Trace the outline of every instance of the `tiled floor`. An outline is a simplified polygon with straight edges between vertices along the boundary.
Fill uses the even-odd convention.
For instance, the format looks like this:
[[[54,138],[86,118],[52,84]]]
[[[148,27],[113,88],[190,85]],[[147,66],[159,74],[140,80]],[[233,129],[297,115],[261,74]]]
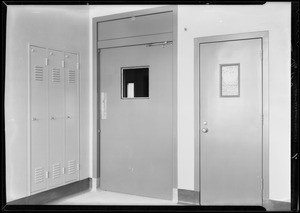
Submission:
[[[96,191],[87,191],[70,196],[48,203],[47,205],[161,205],[179,205],[173,201],[157,199],[145,197],[118,193],[106,191],[98,190]]]

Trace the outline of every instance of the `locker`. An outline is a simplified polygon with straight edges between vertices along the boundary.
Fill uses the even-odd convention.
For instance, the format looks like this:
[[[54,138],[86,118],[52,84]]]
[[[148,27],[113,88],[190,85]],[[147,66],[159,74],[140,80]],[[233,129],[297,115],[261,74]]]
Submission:
[[[65,178],[67,183],[75,181],[79,179],[79,92],[78,88],[79,84],[78,61],[78,55],[71,53],[65,53],[65,93],[66,125],[66,132],[65,130],[66,138],[65,142],[66,148],[66,153],[65,151],[66,161],[66,174]]]
[[[48,75],[45,64],[46,63],[45,58],[46,60],[47,49],[35,46],[29,46],[30,64],[30,106],[31,104],[30,113],[31,117],[30,128],[31,132],[30,157],[31,166],[30,170],[31,188],[31,193],[32,193],[44,190],[48,187],[47,175],[48,169],[48,151],[47,147],[48,141],[48,114],[47,110],[48,106]]]
[[[50,175],[49,178],[49,188],[53,187],[58,186],[64,183],[64,177],[63,173],[64,165],[64,152],[65,154],[64,145],[64,126],[65,121],[64,110],[64,72],[63,68],[62,63],[64,59],[64,52],[59,51],[50,49],[48,51],[48,66],[49,100],[49,110],[48,114],[49,124],[49,171]]]
[[[31,118],[30,125],[30,194],[36,193],[60,186],[75,181],[79,180],[79,65],[78,63],[79,55],[74,53],[64,52],[64,51],[30,45],[29,48],[29,62],[30,114]]]

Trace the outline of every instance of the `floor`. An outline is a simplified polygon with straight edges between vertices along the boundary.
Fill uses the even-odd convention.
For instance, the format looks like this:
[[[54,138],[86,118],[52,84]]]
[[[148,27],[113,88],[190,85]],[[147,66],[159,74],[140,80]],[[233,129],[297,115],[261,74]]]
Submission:
[[[161,205],[159,206],[166,205],[178,205],[178,204],[172,201],[145,197],[125,194],[106,191],[99,190],[95,191],[89,190],[90,191],[86,191],[57,200],[56,200],[46,204],[49,205]]]

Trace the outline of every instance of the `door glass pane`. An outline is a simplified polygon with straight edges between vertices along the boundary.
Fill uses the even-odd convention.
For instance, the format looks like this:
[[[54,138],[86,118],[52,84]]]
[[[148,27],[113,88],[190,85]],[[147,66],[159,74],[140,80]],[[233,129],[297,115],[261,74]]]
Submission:
[[[240,85],[239,78],[239,64],[224,64],[220,66],[221,70],[221,97],[239,97],[239,83]]]
[[[148,98],[149,96],[149,67],[131,67],[127,68],[122,68],[122,98]]]

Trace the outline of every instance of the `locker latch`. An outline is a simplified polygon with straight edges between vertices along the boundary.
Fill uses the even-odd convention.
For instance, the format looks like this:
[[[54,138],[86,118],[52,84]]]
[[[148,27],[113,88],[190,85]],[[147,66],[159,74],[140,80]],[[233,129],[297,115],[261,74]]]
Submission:
[[[49,177],[49,172],[48,170],[45,174],[45,178],[48,179]]]

